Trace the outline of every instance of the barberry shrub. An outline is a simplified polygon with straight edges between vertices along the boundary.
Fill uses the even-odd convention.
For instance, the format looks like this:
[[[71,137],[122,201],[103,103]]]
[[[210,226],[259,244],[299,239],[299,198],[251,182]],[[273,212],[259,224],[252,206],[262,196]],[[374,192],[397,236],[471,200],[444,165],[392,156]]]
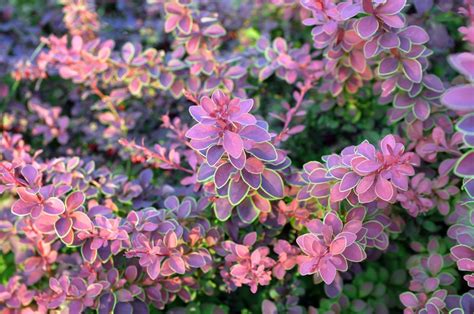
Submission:
[[[474,1],[374,0],[305,0],[235,1],[195,0],[101,1],[85,0],[37,1],[0,6],[0,109],[2,113],[0,143],[0,307],[1,313],[238,313],[474,313],[474,53]]]

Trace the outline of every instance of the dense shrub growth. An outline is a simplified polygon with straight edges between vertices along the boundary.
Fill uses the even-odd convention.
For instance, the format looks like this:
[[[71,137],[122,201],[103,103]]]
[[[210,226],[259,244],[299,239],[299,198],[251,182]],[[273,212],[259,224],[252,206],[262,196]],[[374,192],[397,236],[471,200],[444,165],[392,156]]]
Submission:
[[[0,312],[5,313],[160,313],[474,313],[474,246],[474,53],[474,0],[243,0],[239,1],[191,0],[14,0],[0,8],[0,221]]]

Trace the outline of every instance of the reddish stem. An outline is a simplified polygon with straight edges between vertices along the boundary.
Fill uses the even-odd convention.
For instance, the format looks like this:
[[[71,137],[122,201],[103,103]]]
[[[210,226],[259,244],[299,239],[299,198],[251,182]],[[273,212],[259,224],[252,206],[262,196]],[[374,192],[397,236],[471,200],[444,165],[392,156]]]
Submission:
[[[298,111],[302,104],[305,96],[308,91],[313,87],[313,82],[309,80],[307,80],[304,85],[300,88],[299,92],[299,96],[296,103],[294,107],[290,109],[286,117],[284,125],[281,131],[276,137],[274,141],[277,145],[281,142],[283,137],[289,129],[289,126],[295,115]]]

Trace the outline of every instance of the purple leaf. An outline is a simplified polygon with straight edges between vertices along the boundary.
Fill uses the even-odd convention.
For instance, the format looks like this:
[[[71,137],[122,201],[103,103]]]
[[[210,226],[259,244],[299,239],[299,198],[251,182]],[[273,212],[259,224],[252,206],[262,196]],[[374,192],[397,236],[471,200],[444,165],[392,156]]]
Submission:
[[[97,256],[97,250],[95,250],[91,249],[91,244],[92,240],[89,239],[85,241],[81,248],[81,252],[84,259],[90,263],[92,263],[96,260]]]
[[[350,55],[350,61],[351,65],[355,71],[359,73],[363,73],[365,71],[366,67],[366,60],[364,55],[362,51],[358,50],[353,50]]]
[[[417,119],[423,121],[427,120],[430,114],[431,110],[429,103],[425,100],[421,98],[417,98],[413,107],[413,112]]]
[[[413,0],[415,7],[418,14],[423,14],[429,11],[433,6],[433,0]]]
[[[246,161],[246,155],[244,151],[238,158],[233,158],[231,155],[230,158],[229,158],[232,165],[239,170],[241,170],[244,168]]]
[[[18,216],[25,216],[31,213],[33,208],[39,206],[34,203],[29,203],[25,202],[21,199],[20,199],[16,201],[15,201],[12,206],[11,209],[12,213]]]
[[[439,287],[439,279],[437,278],[427,278],[423,284],[425,291],[429,292],[433,292],[435,290]]]
[[[131,304],[124,300],[120,300],[122,299],[120,295],[122,290],[118,290],[120,291],[117,291],[119,303],[118,302],[114,309],[114,313],[134,313],[133,308]],[[130,301],[134,299],[133,298],[132,296]]]
[[[387,49],[398,48],[400,44],[400,40],[397,34],[391,33],[386,33],[379,37],[379,44],[385,49]]]
[[[191,32],[192,26],[192,18],[188,15],[183,15],[185,16],[181,16],[179,21],[178,23],[178,27],[184,34],[188,34]]]
[[[416,60],[412,59],[404,59],[402,60],[403,70],[404,72],[407,78],[408,78],[413,82],[417,83],[421,83],[422,79],[423,72],[422,71],[422,67],[420,63]]]
[[[230,156],[234,158],[238,158],[242,155],[243,151],[243,143],[242,139],[239,134],[226,130],[224,133],[223,142],[223,146],[225,150]]]
[[[400,93],[398,94],[397,94],[394,100],[394,106],[397,108],[403,109],[412,107],[414,105],[415,101],[416,100],[410,97],[406,94],[402,94]]]
[[[35,167],[34,167],[30,165],[26,165],[21,169],[21,173],[26,180],[27,182],[30,186],[34,186],[36,178],[37,178],[38,174],[38,172]]]
[[[353,243],[353,244],[349,246],[344,250],[343,255],[347,260],[354,262],[359,262],[363,261],[366,257],[366,255],[362,248],[356,243]]]
[[[255,125],[249,125],[245,127],[239,132],[240,136],[258,143],[266,142],[270,141],[271,137],[269,133],[265,130],[262,128]]]
[[[347,20],[355,16],[360,13],[361,13],[362,9],[360,5],[358,4],[349,4],[351,5],[346,5],[342,10],[341,14],[341,18],[344,20]]]
[[[474,111],[474,97],[471,96],[474,95],[474,85],[463,85],[459,86],[456,86],[449,89],[443,94],[441,98],[441,102],[451,110],[460,111],[470,112]]]
[[[381,76],[384,76],[392,74],[396,72],[398,68],[399,64],[399,62],[396,58],[390,57],[388,58],[384,58],[381,62],[378,69]]]
[[[251,173],[244,169],[244,170],[241,171],[241,176],[244,181],[251,187],[254,189],[258,189],[260,187],[261,183],[261,174],[255,174]]]
[[[253,99],[241,99],[239,103],[239,114],[246,113],[250,112],[253,107],[254,103]]]
[[[215,37],[215,38],[223,36],[226,34],[226,30],[219,24],[217,23],[214,24],[209,26],[204,29],[203,34],[206,36],[211,37]]]
[[[200,182],[203,182],[209,180],[214,174],[216,170],[214,167],[212,167],[206,163],[203,163],[199,168],[197,176],[197,180]]]
[[[335,267],[329,260],[325,260],[327,261],[320,264],[320,275],[324,282],[328,285],[332,283],[335,279],[337,271]]]
[[[375,220],[373,220],[363,224],[363,227],[367,229],[367,233],[366,236],[373,239],[378,237],[383,231],[384,230],[384,226],[379,222]]]
[[[339,202],[347,198],[350,193],[350,189],[348,190],[343,191],[341,188],[341,182],[337,182],[333,187],[330,192],[330,198],[332,202]],[[314,188],[313,192],[315,190]]]
[[[282,179],[278,173],[273,170],[266,169],[262,174],[262,182],[261,187],[265,192],[266,193],[275,198],[282,198],[284,195],[284,188]]]
[[[461,119],[457,124],[456,126],[458,130],[466,134],[474,134],[474,114],[470,114],[461,118]]]
[[[272,75],[274,71],[271,67],[267,66],[261,69],[258,76],[260,82],[263,81]]]
[[[259,215],[259,211],[253,204],[250,199],[251,198],[247,198],[241,203],[237,206],[237,211],[239,218],[245,223],[251,224],[258,216]]]
[[[159,80],[164,89],[167,90],[171,87],[174,82],[175,77],[172,73],[166,72],[161,72]]]
[[[401,294],[400,294],[399,298],[400,298],[401,303],[405,306],[409,308],[417,308],[419,304],[419,302],[417,298],[414,293],[410,292],[405,292]]]
[[[123,60],[128,64],[130,64],[133,59],[135,55],[135,47],[132,43],[128,42],[122,47],[121,53]]]
[[[71,193],[66,199],[65,203],[68,210],[69,211],[73,211],[77,209],[81,206],[82,206],[85,200],[85,196],[83,192],[79,191],[78,191]]]
[[[220,188],[224,186],[227,183],[231,176],[233,174],[237,171],[236,170],[233,165],[229,163],[225,163],[225,164],[220,165],[217,169],[214,176],[214,180],[217,187]]]
[[[177,209],[179,205],[179,199],[175,196],[174,195],[166,198],[164,202],[164,206],[169,209]]]
[[[184,274],[185,272],[185,264],[183,259],[179,256],[171,256],[169,259],[169,264],[171,269],[175,272],[179,274]]]
[[[227,199],[228,198],[217,198],[215,202],[215,206],[214,208],[216,216],[219,220],[224,221],[228,219],[230,217],[232,210],[233,207]]]
[[[274,50],[275,50],[280,53],[282,52],[286,52],[288,49],[287,43],[286,43],[285,39],[281,38],[282,37],[277,37],[273,42],[273,46]]]
[[[430,270],[431,274],[436,275],[440,272],[443,267],[444,261],[443,262],[443,257],[440,255],[435,253],[430,256],[429,257],[427,262],[429,270]]]
[[[237,181],[233,180],[230,182],[228,195],[229,193],[229,200],[232,205],[236,205],[240,203],[247,196],[249,189],[249,185],[246,183],[241,179]]]
[[[242,77],[242,76],[246,74],[246,69],[240,66],[231,66],[225,73],[226,77],[233,79],[238,79]]]
[[[263,300],[261,308],[262,314],[278,314],[278,310],[275,304],[272,302],[268,300]]]
[[[61,218],[55,222],[55,228],[56,232],[60,238],[62,238],[66,236],[71,230],[73,223],[71,218]]]
[[[393,15],[398,13],[404,8],[406,4],[406,0],[388,0],[390,1],[386,1],[376,9],[379,14],[389,15]]]
[[[219,129],[214,126],[201,124],[196,124],[186,132],[186,137],[193,139],[200,139],[213,138],[217,136]]]
[[[456,166],[455,171],[456,175],[460,176],[461,177],[470,177],[474,176],[474,150],[471,150],[462,156],[459,160]]]
[[[103,314],[112,313],[115,307],[116,301],[116,296],[112,293],[105,293],[100,296],[98,310],[97,310],[99,314]]]
[[[340,238],[335,239],[331,242],[329,250],[332,255],[338,255],[342,253],[343,253],[346,248],[347,242],[345,238],[344,237],[340,237]]]
[[[377,55],[380,51],[381,50],[379,46],[378,41],[374,39],[373,39],[366,42],[363,49],[364,51],[364,55],[367,59],[372,58]]]
[[[335,212],[329,212],[324,218],[324,224],[331,227],[334,233],[336,233],[336,234],[341,232],[343,228],[343,224],[341,220]]]
[[[402,28],[405,26],[405,19],[403,15],[399,15],[397,14],[395,15],[384,15],[383,18],[383,22],[389,26],[397,29]]]
[[[368,174],[378,170],[379,168],[383,166],[378,162],[370,160],[365,160],[356,165],[354,167],[355,170],[364,174]]]
[[[209,165],[214,166],[216,165],[223,155],[225,151],[223,147],[218,145],[214,145],[209,148],[206,154],[207,160],[209,164]]]
[[[192,253],[187,256],[187,261],[190,266],[194,268],[198,268],[202,267],[206,265],[206,262],[204,258],[201,254],[196,253]]]
[[[444,86],[441,80],[437,76],[432,74],[428,74],[423,77],[423,84],[429,89],[435,92],[436,92],[440,93],[444,91]]]
[[[462,74],[468,79],[471,81],[474,81],[474,54],[470,53],[461,53],[459,54],[451,55],[448,59],[452,67]]]
[[[413,44],[421,45],[426,43],[430,40],[428,33],[422,28],[418,26],[414,25],[409,25],[411,26],[406,27],[403,31],[399,33],[399,35],[408,38],[411,42]]]
[[[360,19],[359,19],[356,25],[356,29],[359,35],[364,39],[368,39],[374,35],[377,31],[379,27],[379,23],[375,17],[373,16],[366,16]]]
[[[270,162],[275,161],[277,158],[277,153],[274,146],[271,144],[266,142],[264,143],[260,143],[253,145],[253,147],[248,151],[252,154],[259,159]]]
[[[61,214],[65,211],[65,207],[63,202],[59,199],[55,197],[51,197],[44,202],[44,209],[43,209],[46,214],[53,215],[57,215]]]
[[[258,159],[254,157],[250,157],[252,158],[248,158],[245,165],[245,170],[249,172],[249,173],[258,174],[262,173],[264,169],[265,166],[264,166],[263,162]]]

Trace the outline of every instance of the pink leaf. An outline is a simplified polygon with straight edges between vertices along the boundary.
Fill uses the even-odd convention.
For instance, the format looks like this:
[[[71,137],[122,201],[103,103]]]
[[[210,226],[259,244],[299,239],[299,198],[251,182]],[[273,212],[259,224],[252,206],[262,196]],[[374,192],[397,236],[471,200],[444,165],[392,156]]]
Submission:
[[[223,146],[226,152],[231,156],[235,158],[239,158],[242,155],[243,151],[243,143],[242,139],[239,134],[226,130],[224,133],[223,142]]]
[[[393,185],[386,179],[380,176],[378,176],[376,180],[375,188],[375,192],[379,198],[383,200],[388,202],[389,201],[393,198],[395,191]]]
[[[179,274],[184,274],[185,272],[185,264],[183,259],[179,256],[171,256],[169,259],[169,265],[172,270]]]

